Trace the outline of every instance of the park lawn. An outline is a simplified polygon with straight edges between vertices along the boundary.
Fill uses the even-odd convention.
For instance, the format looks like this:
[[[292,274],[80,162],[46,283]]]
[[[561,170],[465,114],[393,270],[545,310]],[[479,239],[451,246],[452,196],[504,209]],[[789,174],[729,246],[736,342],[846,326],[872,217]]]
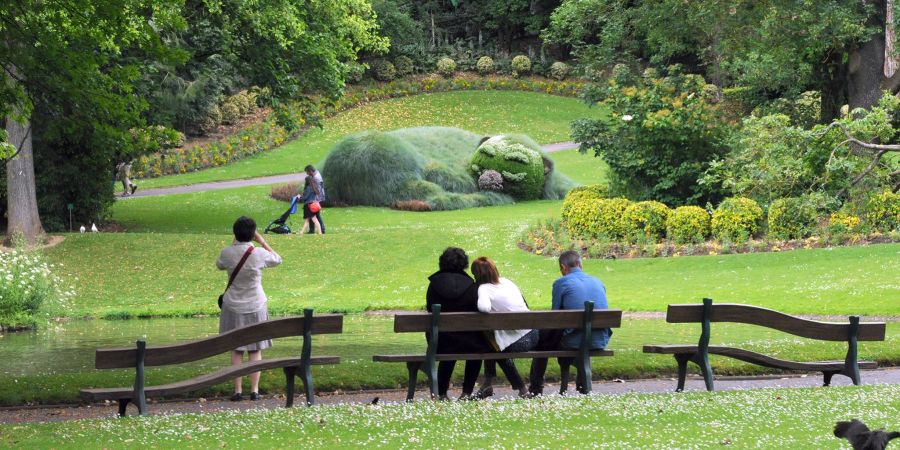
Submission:
[[[283,266],[267,271],[264,282],[272,313],[299,313],[306,307],[335,312],[422,308],[427,277],[436,270],[436,258],[446,246],[461,246],[472,256],[487,255],[497,261],[501,274],[518,283],[534,309],[549,309],[551,282],[560,275],[554,259],[520,251],[515,242],[526,228],[540,220],[558,216],[561,201],[536,201],[495,207],[443,212],[415,213],[367,207],[325,209],[327,236],[269,236],[270,243],[285,259]],[[112,217],[134,233],[69,234],[62,244],[46,251],[52,263],[62,263],[76,286],[77,296],[66,305],[49,305],[51,314],[72,317],[180,316],[217,313],[214,301],[224,287],[226,277],[213,266],[220,249],[231,243],[230,224],[242,213],[256,218],[261,227],[281,213],[287,204],[268,199],[268,187],[249,188],[136,199],[115,204]],[[900,302],[896,302],[900,278],[900,244],[877,245],[752,254],[584,261],[586,270],[606,282],[612,307],[630,311],[664,311],[668,303],[687,303],[710,297],[717,301],[747,303],[800,314],[900,316]],[[296,215],[289,223],[298,229]]]
[[[460,91],[417,95],[369,103],[346,111],[324,120],[322,129],[312,128],[297,139],[275,149],[226,166],[185,174],[137,181],[143,189],[300,172],[306,164],[320,164],[333,146],[347,135],[364,130],[388,131],[401,128],[428,126],[444,126],[461,128],[479,134],[524,133],[541,144],[569,141],[570,123],[575,119],[599,116],[603,110],[589,107],[578,99],[531,92],[501,91]]]
[[[8,361],[23,361],[23,363],[0,368],[0,405],[17,405],[29,403],[78,403],[78,392],[81,388],[130,386],[134,379],[134,370],[94,370],[93,363],[95,342],[102,342],[102,347],[130,347],[138,339],[145,339],[152,347],[217,335],[217,319],[185,319],[74,322],[60,327],[61,338],[23,345],[10,341],[0,348],[0,357]],[[344,333],[339,335],[318,335],[313,337],[313,354],[341,356],[341,364],[313,367],[316,391],[324,392],[379,388],[403,388],[407,379],[406,365],[372,362],[372,354],[425,354],[425,342],[421,333],[393,333],[393,317],[389,315],[345,315]],[[614,357],[593,358],[593,374],[595,380],[628,379],[672,376],[676,371],[675,359],[668,355],[648,355],[641,351],[644,344],[696,344],[701,328],[696,324],[667,324],[663,319],[642,319],[625,317],[621,328],[615,330],[609,348],[615,351]],[[846,343],[810,340],[759,327],[736,324],[714,324],[711,343],[740,347],[788,360],[809,361],[842,359],[846,352]],[[147,368],[147,385],[165,384],[210,372],[229,364],[228,354],[188,364]],[[888,326],[886,342],[860,342],[860,360],[875,360],[882,366],[900,364],[900,322],[890,322]],[[731,359],[713,355],[710,360],[717,375],[746,375],[778,372]],[[273,348],[264,352],[264,358],[295,356],[300,354],[300,338],[277,339]],[[262,373],[261,392],[268,394],[284,392],[284,379],[281,370],[270,370]],[[188,395],[193,396],[228,396],[232,391],[231,383],[224,383]],[[558,367],[555,362],[549,365],[548,379],[558,380]],[[531,360],[517,360],[520,373],[527,374]],[[462,363],[453,374],[458,384],[462,376]],[[424,375],[420,374],[420,392],[426,392]],[[838,376],[835,383],[847,383],[847,378]],[[689,372],[696,375],[699,371],[692,365]]]
[[[0,446],[23,448],[44,448],[62,446],[90,448],[132,448],[136,445],[155,448],[211,447],[278,448],[438,448],[708,448],[732,445],[736,448],[807,449],[847,448],[849,442],[833,437],[834,422],[858,418],[873,428],[897,428],[900,411],[900,385],[880,385],[859,387],[748,390],[744,391],[602,395],[477,402],[424,402],[378,405],[348,405],[254,411],[86,420],[46,424],[0,425]]]

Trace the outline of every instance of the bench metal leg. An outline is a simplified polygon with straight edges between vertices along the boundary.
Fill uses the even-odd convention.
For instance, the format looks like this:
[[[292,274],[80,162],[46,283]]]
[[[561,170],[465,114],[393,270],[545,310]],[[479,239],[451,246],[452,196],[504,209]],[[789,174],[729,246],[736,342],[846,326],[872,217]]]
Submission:
[[[419,370],[422,364],[421,362],[408,362],[406,363],[409,375],[407,396],[406,399],[407,402],[411,402],[414,398],[416,388],[417,376]]]
[[[831,383],[832,379],[833,376],[839,372],[833,371],[823,371],[823,376],[824,380],[823,386],[825,387],[829,387]]]
[[[118,409],[118,413],[119,417],[126,417],[127,411],[126,413],[128,403],[132,400],[130,399],[119,399],[118,402],[119,407]]]
[[[294,397],[295,389],[295,379],[297,372],[297,367],[284,367],[283,370],[285,375],[286,381],[286,402],[285,407],[289,408],[293,406]]]
[[[674,354],[678,367],[678,379],[677,383],[676,392],[683,392],[685,383],[687,368],[687,362],[691,359],[691,355],[685,354]]]
[[[315,399],[313,383],[311,372],[311,364],[304,364],[304,366],[300,368],[301,371],[300,376],[303,383],[306,397],[307,406],[311,406],[315,404]]]
[[[708,359],[709,358],[705,355],[702,356],[698,355],[695,358],[694,362],[698,365],[703,376],[707,391],[713,391],[714,387],[713,374]]]
[[[572,358],[557,358],[560,368],[560,395],[564,395],[567,391],[570,378],[570,367],[574,361]]]

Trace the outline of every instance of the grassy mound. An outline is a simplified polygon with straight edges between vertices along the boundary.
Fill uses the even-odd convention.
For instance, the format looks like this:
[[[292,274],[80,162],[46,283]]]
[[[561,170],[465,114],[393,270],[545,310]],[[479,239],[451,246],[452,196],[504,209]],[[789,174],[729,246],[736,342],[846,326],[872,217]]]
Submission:
[[[480,136],[460,129],[444,127],[420,127],[396,130],[389,132],[365,131],[348,136],[334,147],[326,159],[323,169],[330,201],[351,205],[388,206],[413,202],[425,202],[431,210],[450,210],[512,203],[514,199],[561,198],[573,184],[568,178],[553,171],[553,166],[537,144],[527,137],[522,135],[494,137],[479,148]],[[509,181],[509,191],[480,190],[475,177],[481,174],[469,172],[473,158],[488,150],[475,150],[495,141],[500,143],[513,142],[520,151],[514,155],[531,163],[526,176],[519,175],[520,167],[508,167],[502,171],[527,182]]]

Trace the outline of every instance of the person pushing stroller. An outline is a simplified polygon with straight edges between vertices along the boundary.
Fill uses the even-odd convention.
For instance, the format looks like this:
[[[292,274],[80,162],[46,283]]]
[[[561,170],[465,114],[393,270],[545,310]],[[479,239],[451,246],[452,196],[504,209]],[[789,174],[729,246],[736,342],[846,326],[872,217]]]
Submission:
[[[313,177],[309,175],[305,177],[304,186],[302,192],[296,196],[299,202],[303,204],[303,212],[304,222],[300,234],[306,233],[312,223],[316,234],[322,234],[322,230],[319,221],[315,219],[317,213],[321,211],[320,201],[322,200],[322,196],[320,187]]]

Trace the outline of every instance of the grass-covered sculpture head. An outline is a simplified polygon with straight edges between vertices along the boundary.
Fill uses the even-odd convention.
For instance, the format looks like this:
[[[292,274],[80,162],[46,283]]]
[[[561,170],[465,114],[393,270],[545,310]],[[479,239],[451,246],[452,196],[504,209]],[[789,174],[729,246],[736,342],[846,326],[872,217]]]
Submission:
[[[327,157],[322,170],[326,182],[329,201],[353,205],[394,206],[404,203],[426,204],[429,210],[446,210],[511,203],[516,199],[562,198],[572,185],[571,180],[552,171],[552,165],[538,145],[524,136],[499,136],[486,139],[464,130],[442,127],[422,127],[383,132],[367,131],[350,135],[335,146]]]

